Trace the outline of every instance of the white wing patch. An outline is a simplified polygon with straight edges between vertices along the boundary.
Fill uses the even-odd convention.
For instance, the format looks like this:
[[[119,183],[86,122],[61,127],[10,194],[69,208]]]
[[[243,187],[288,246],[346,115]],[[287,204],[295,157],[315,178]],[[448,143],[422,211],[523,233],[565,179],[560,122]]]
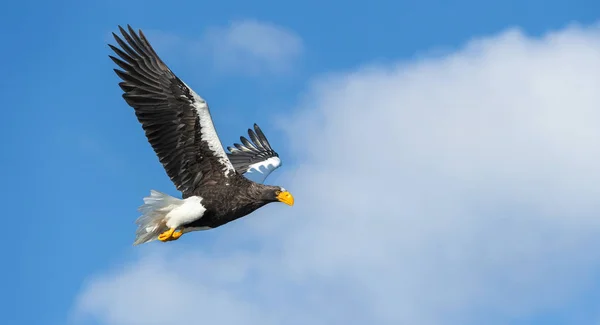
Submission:
[[[202,129],[202,140],[207,142],[210,149],[214,152],[220,163],[224,166],[225,176],[227,177],[230,172],[234,172],[235,170],[224,150],[221,142],[216,132],[210,113],[209,108],[205,100],[196,93],[183,81],[181,82],[188,88],[194,99],[193,105],[196,109]]]
[[[247,178],[257,183],[264,183],[265,180],[273,171],[281,166],[281,161],[279,157],[272,157],[265,160],[248,166],[248,169],[243,175]]]

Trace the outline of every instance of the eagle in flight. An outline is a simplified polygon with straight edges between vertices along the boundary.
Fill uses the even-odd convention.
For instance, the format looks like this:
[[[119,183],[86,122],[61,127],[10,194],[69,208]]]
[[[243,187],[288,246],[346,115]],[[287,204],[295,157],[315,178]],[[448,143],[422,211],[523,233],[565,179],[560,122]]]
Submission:
[[[155,240],[165,242],[179,239],[184,233],[215,228],[245,216],[271,202],[281,202],[291,206],[295,203],[292,194],[282,187],[262,184],[270,173],[282,165],[279,155],[274,151],[258,125],[254,124],[254,130],[248,129],[249,139],[240,136],[241,144],[236,143],[225,152],[214,126],[207,102],[175,75],[156,53],[140,29],[138,34],[128,24],[128,31],[119,26],[123,39],[113,33],[114,38],[121,48],[108,44],[118,57],[108,55],[119,68],[114,70],[122,81],[119,85],[126,103],[133,108],[149,142],[170,179],[182,194],[181,199],[153,190],[139,209],[141,216],[136,220],[137,228],[134,246]]]

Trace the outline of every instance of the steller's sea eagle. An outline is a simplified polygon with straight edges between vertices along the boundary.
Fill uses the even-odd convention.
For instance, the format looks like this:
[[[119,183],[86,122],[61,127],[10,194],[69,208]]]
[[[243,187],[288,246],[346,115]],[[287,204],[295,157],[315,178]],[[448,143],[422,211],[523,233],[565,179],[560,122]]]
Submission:
[[[123,81],[119,83],[125,101],[133,108],[148,140],[172,182],[182,194],[182,199],[152,190],[150,196],[144,198],[144,203],[139,209],[142,215],[135,221],[138,226],[134,246],[157,239],[163,242],[175,240],[188,232],[215,228],[247,215],[267,204],[274,202],[282,202],[291,206],[295,203],[293,196],[282,187],[262,184],[267,176],[282,163],[259,127],[255,123],[254,130],[248,129],[249,140],[240,136],[241,144],[236,143],[225,152],[213,124],[208,105],[204,99],[197,94],[171,71],[155,52],[140,29],[138,34],[128,25],[129,33],[119,26],[124,41],[113,32],[114,37],[121,49],[109,44],[110,48],[121,58],[108,55],[122,70],[113,69]]]

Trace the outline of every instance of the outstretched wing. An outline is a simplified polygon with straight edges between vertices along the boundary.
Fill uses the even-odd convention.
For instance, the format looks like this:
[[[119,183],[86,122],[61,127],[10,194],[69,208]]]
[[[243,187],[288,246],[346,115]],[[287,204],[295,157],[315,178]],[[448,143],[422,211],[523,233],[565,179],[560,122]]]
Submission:
[[[231,152],[227,154],[232,164],[238,173],[242,174],[249,179],[258,183],[262,183],[273,171],[281,166],[281,161],[277,152],[273,150],[269,142],[262,131],[257,124],[254,124],[254,131],[248,128],[248,134],[251,141],[241,135],[240,140],[242,144],[234,143],[235,148],[230,146],[226,148]]]
[[[128,25],[129,34],[119,25],[120,31],[125,41],[113,33],[115,39],[123,50],[109,44],[111,48],[120,58],[109,56],[122,70],[113,69],[123,81],[118,84],[124,92],[123,98],[133,108],[149,142],[176,188],[188,197],[198,186],[214,184],[221,178],[229,176],[235,170],[224,150],[214,127],[207,103],[172,72],[156,53],[140,29],[138,34]]]

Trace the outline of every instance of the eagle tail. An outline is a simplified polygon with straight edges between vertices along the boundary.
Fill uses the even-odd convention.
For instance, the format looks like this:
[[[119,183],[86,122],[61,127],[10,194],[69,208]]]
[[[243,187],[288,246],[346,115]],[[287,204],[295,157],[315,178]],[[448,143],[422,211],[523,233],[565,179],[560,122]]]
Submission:
[[[182,205],[185,201],[160,192],[159,191],[151,190],[151,195],[144,198],[144,204],[137,209],[143,214],[135,221],[138,226],[136,237],[133,246],[149,242],[157,239],[160,234],[169,229],[166,225],[165,216],[176,207]]]

